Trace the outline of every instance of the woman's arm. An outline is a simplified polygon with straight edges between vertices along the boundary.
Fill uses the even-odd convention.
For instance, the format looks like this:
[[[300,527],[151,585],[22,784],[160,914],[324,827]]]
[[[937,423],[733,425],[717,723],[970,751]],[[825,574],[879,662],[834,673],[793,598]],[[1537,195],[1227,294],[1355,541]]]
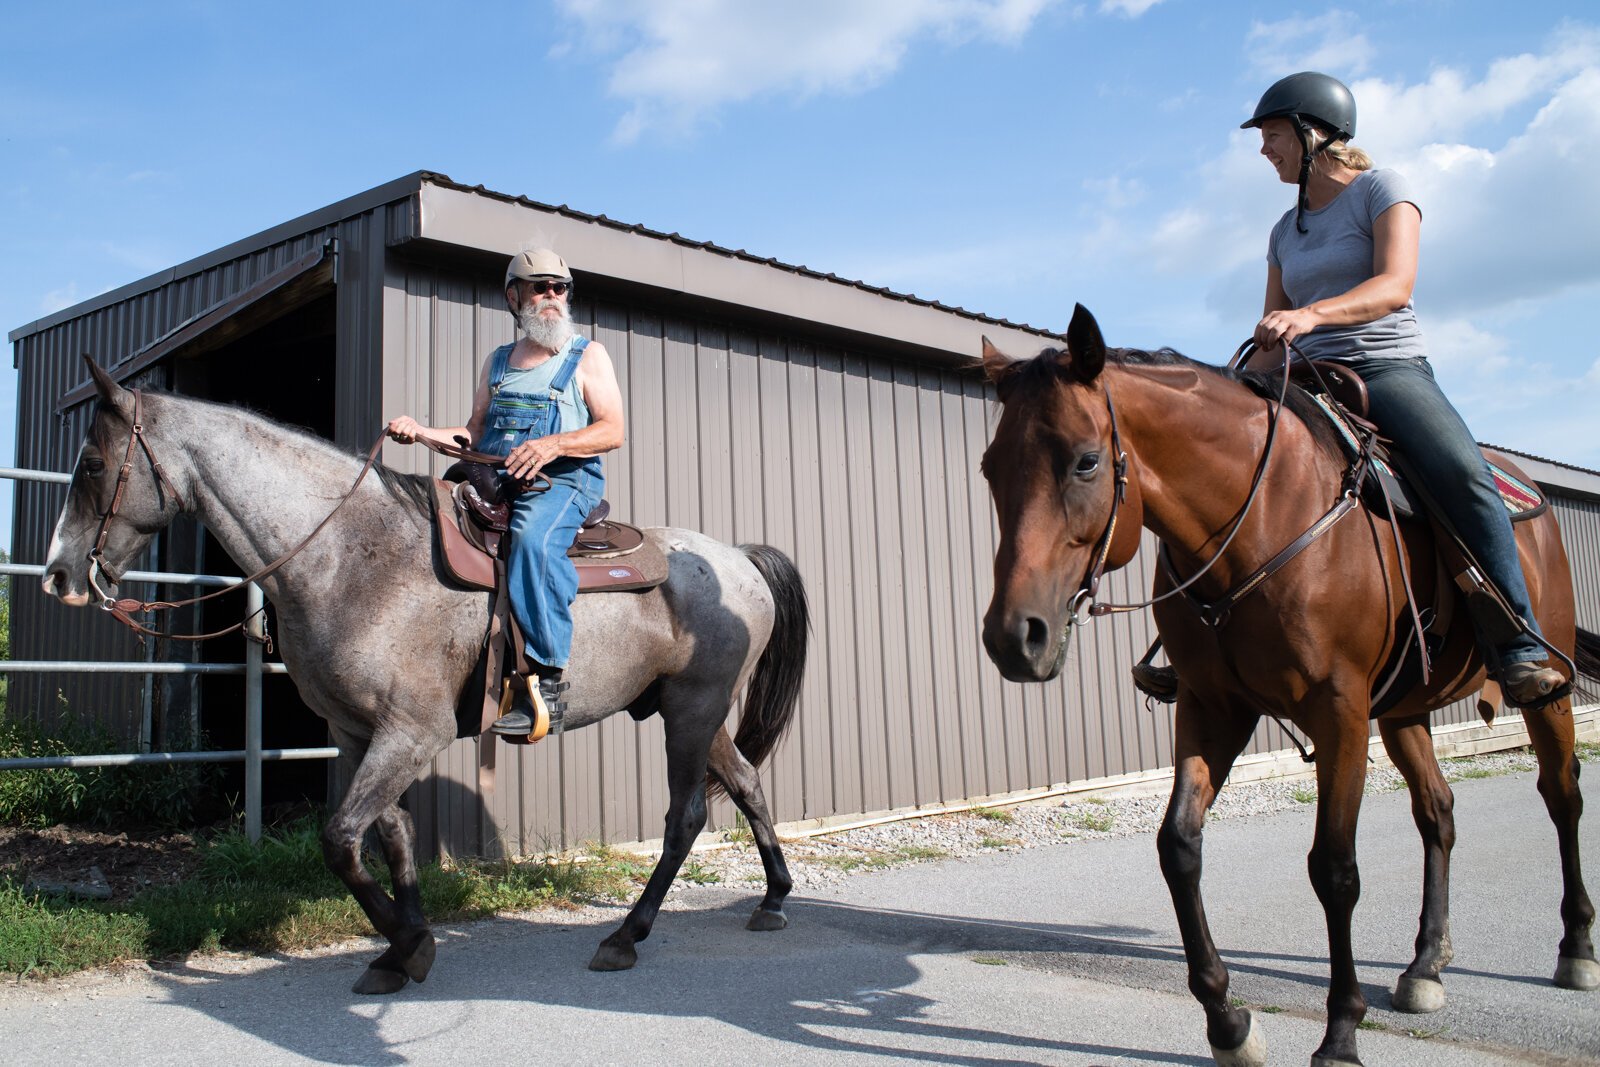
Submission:
[[[1415,205],[1405,200],[1386,209],[1373,223],[1373,276],[1342,294],[1314,302],[1303,308],[1289,308],[1278,268],[1270,268],[1266,310],[1255,331],[1256,344],[1263,349],[1276,347],[1282,340],[1293,341],[1321,325],[1348,326],[1369,323],[1404,308],[1411,301],[1417,269],[1421,215]],[[1274,306],[1274,287],[1282,304]]]

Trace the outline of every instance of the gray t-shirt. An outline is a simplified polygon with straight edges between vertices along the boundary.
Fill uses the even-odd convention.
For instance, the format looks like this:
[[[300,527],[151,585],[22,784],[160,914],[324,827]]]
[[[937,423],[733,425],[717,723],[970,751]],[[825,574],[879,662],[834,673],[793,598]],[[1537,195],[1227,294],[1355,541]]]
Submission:
[[[1268,263],[1280,268],[1284,289],[1295,309],[1344,293],[1374,276],[1374,223],[1385,210],[1400,202],[1416,203],[1405,180],[1392,169],[1363,170],[1330,204],[1317,211],[1306,211],[1302,219],[1308,233],[1297,232],[1294,209],[1287,211],[1274,228],[1269,239]],[[1339,327],[1320,326],[1295,343],[1310,358],[1348,361],[1369,358],[1422,358],[1428,353],[1411,303],[1402,309],[1365,324]]]

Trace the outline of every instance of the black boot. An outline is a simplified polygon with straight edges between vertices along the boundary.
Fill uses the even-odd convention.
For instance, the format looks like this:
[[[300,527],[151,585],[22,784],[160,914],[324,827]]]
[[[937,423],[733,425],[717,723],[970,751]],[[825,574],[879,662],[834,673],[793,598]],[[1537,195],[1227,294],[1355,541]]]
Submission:
[[[519,687],[508,711],[491,725],[492,732],[508,736],[524,737],[532,733],[542,717],[547,721],[544,737],[562,732],[566,701],[563,695],[571,685],[556,674],[538,675],[536,686],[529,684],[534,678],[525,679],[523,685]]]

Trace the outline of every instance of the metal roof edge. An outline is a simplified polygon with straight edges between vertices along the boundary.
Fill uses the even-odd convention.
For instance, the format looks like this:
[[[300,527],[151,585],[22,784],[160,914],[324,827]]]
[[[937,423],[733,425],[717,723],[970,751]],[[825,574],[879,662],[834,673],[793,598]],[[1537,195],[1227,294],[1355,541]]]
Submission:
[[[366,212],[382,205],[416,194],[426,179],[435,172],[419,170],[236,241],[200,256],[77,303],[10,331],[7,338],[11,343],[99,309],[288,239]]]
[[[1528,475],[1543,486],[1549,486],[1586,498],[1600,501],[1600,472],[1491,443],[1483,446],[1516,458],[1519,464]]]
[[[539,226],[578,272],[712,300],[725,305],[750,307],[799,320],[822,322],[847,331],[878,334],[922,348],[976,354],[976,331],[983,327],[998,340],[1014,344],[1060,340],[1053,332],[767,258],[554,205],[461,184],[435,173],[424,175],[418,236],[423,242],[508,254],[516,252],[528,225],[508,225],[505,208],[524,209],[547,217]],[[961,324],[959,349],[939,335],[952,327],[951,318]],[[633,240],[640,237],[651,239],[645,246]]]

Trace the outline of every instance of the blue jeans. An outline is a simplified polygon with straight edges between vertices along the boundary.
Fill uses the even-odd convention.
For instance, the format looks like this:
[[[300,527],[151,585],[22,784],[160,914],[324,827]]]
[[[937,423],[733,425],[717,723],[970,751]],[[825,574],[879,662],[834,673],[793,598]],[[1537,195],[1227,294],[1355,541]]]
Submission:
[[[1371,359],[1350,362],[1351,368],[1367,383],[1371,416],[1383,434],[1393,440],[1491,580],[1503,594],[1512,610],[1538,632],[1506,507],[1495,488],[1488,466],[1464,421],[1439,388],[1427,359]],[[1493,665],[1543,661],[1549,653],[1532,637],[1524,634],[1494,649],[1484,648]]]
[[[573,632],[571,605],[579,588],[576,570],[566,554],[585,518],[599,502],[603,483],[601,477],[583,468],[549,476],[553,485],[546,491],[523,493],[514,499],[510,524],[511,547],[507,567],[512,610],[525,638],[528,660],[549,668],[564,669],[568,662]]]

